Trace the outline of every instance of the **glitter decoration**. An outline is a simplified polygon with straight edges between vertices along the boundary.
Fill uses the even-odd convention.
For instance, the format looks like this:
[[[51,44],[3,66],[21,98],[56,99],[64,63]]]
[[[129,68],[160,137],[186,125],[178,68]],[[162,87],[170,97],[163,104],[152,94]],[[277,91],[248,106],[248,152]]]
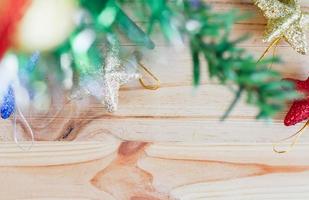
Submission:
[[[15,97],[14,92],[12,87],[10,86],[8,89],[7,94],[3,97],[3,101],[0,109],[1,117],[1,118],[5,119],[9,118],[14,111],[15,109]]]
[[[80,84],[80,89],[73,93],[70,99],[79,99],[85,96],[93,96],[100,101],[104,105],[108,112],[113,112],[117,110],[118,104],[118,99],[120,86],[127,83],[131,80],[140,78],[140,74],[136,70],[132,71],[126,69],[121,62],[119,56],[119,47],[115,44],[112,43],[103,49],[105,57],[105,63],[103,69],[100,73],[92,74],[81,79]]]
[[[305,120],[309,120],[309,99],[307,95],[308,95],[309,89],[309,77],[305,80],[289,79],[285,79],[294,83],[297,91],[298,92],[304,95],[304,98],[294,100],[294,101],[285,117],[284,122],[285,125],[288,126],[294,125]]]
[[[119,59],[119,48],[114,45],[112,45],[111,49],[107,51],[107,53],[105,63],[102,88],[104,96],[102,103],[104,104],[106,108],[109,112],[113,112],[117,110],[118,102],[118,98],[120,86],[128,82],[133,79],[137,79],[141,76],[137,73],[130,73],[125,70],[121,65],[121,63]]]
[[[262,0],[254,0],[256,5],[262,10],[264,15],[268,20],[264,38],[263,42],[272,42],[279,38],[283,37],[298,53],[303,54],[307,53],[306,29],[309,24],[309,13],[305,12],[302,12],[299,4],[298,0]]]

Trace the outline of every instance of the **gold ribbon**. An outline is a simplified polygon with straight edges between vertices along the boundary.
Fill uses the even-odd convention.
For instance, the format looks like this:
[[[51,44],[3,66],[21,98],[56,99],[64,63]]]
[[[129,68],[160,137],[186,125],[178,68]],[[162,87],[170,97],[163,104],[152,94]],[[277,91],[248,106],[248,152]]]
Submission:
[[[141,79],[140,77],[139,81],[142,86],[146,89],[151,90],[158,90],[156,89],[160,88],[160,81],[146,66],[141,63],[140,62],[138,63],[141,68],[142,69],[154,80],[156,81],[156,84],[152,85],[147,85],[142,77]]]
[[[305,128],[309,125],[309,120],[305,123],[306,124],[302,126],[302,128],[297,131],[297,132],[290,136],[281,140],[278,142],[274,144],[273,145],[273,151],[280,154],[289,152],[295,145],[298,141],[300,137],[304,132]],[[289,148],[286,150],[277,150],[277,146],[278,146],[284,142],[289,140],[290,139],[291,139],[294,138],[292,142],[291,144],[290,142]]]
[[[283,37],[280,37],[278,38],[271,43],[266,49],[260,57],[257,62],[258,63],[262,60],[272,47],[274,47],[273,54],[273,58],[278,44],[282,38]],[[272,64],[271,65],[272,67]]]
[[[273,151],[280,154],[286,153],[293,149],[293,148],[297,143],[300,137],[304,132],[304,131],[309,124],[309,119],[305,124],[305,125],[300,128],[297,132],[288,137],[281,140],[280,141],[273,144]],[[283,37],[279,37],[270,44],[266,49],[258,60],[257,63],[259,63],[265,56],[270,49],[274,47],[272,56],[274,57],[277,46],[280,41]],[[288,149],[286,150],[278,150],[277,147],[284,142],[289,140],[291,139],[294,138],[292,142],[290,144]],[[273,62],[272,62],[269,68],[271,68],[273,64]]]
[[[293,149],[293,148],[296,144],[303,133],[307,126],[309,126],[309,119],[297,132],[288,137],[281,140],[280,141],[273,144],[273,151],[279,154],[287,153],[288,152]],[[262,60],[269,51],[270,49],[274,47],[272,55],[274,57],[276,49],[278,45],[278,44],[283,37],[279,37],[270,44],[263,53],[260,57],[257,62],[258,63]],[[294,138],[292,142],[290,144],[287,150],[278,150],[277,147],[284,142],[288,141],[289,140],[291,139]],[[272,68],[273,62],[272,62],[269,68]]]

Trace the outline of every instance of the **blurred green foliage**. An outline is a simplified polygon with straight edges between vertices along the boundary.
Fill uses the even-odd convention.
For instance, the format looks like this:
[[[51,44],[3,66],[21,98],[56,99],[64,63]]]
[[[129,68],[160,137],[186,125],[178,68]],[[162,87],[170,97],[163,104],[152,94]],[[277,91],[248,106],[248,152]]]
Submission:
[[[280,63],[280,59],[276,58],[267,58],[259,61],[251,55],[244,49],[238,46],[242,41],[247,39],[247,35],[235,40],[230,39],[232,27],[238,21],[249,16],[242,14],[236,10],[220,13],[213,11],[209,5],[199,0],[170,1],[162,0],[141,0],[135,2],[134,7],[138,7],[143,8],[136,12],[139,16],[143,16],[145,21],[149,21],[147,29],[150,35],[153,31],[155,25],[159,25],[161,31],[168,41],[178,40],[180,39],[188,43],[191,52],[193,69],[193,85],[200,85],[201,67],[207,67],[210,78],[217,79],[220,83],[228,86],[232,85],[237,88],[231,91],[235,92],[235,97],[230,106],[222,117],[223,120],[228,116],[232,109],[243,94],[245,94],[247,103],[255,106],[260,110],[256,118],[270,118],[284,107],[285,102],[298,97],[298,95],[294,90],[294,84],[282,80],[280,73],[270,68],[273,63]],[[201,59],[206,60],[207,66],[202,66]],[[128,5],[133,5],[131,1]],[[123,0],[119,3],[125,3]]]
[[[140,0],[136,1],[112,0],[78,0],[83,12],[78,26],[70,38],[53,53],[54,61],[61,64],[60,59],[65,55],[70,55],[73,59],[70,65],[79,76],[95,73],[101,68],[104,61],[101,51],[102,43],[109,42],[109,38],[119,38],[118,34],[120,33],[139,46],[152,49],[156,46],[149,37],[155,32],[164,35],[167,40],[172,43],[184,42],[189,46],[192,59],[193,84],[197,86],[201,83],[201,68],[206,66],[210,78],[215,79],[230,88],[236,96],[222,118],[226,118],[241,97],[245,95],[247,103],[258,108],[257,118],[270,118],[284,107],[285,101],[297,97],[293,84],[282,80],[280,73],[270,68],[273,63],[280,63],[279,58],[266,58],[259,61],[238,45],[247,38],[247,35],[235,40],[230,39],[233,24],[247,16],[235,10],[221,13],[215,11],[207,4],[199,0]],[[123,10],[129,11],[146,23],[143,31]],[[80,41],[87,42],[84,46],[80,47]]]

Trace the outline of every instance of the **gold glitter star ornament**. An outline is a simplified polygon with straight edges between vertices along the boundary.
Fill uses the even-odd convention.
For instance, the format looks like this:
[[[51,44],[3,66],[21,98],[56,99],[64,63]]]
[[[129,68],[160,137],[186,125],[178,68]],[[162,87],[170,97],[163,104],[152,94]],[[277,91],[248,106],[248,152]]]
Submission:
[[[298,53],[303,54],[307,54],[307,45],[306,30],[309,24],[309,13],[305,12],[302,12],[299,4],[298,0],[254,0],[255,4],[261,9],[264,15],[267,19],[267,26],[264,37],[264,42],[273,42],[281,37],[285,39]]]

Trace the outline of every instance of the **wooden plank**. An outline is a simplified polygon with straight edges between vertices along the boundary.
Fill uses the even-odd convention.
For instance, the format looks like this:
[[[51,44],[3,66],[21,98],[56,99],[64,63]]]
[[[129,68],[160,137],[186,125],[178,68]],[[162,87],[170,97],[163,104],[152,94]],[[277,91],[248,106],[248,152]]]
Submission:
[[[29,142],[17,144],[15,143],[1,144],[0,158],[0,166],[46,166],[64,164],[70,164],[82,162],[90,160],[95,160],[100,158],[105,157],[115,152],[118,146],[116,142],[109,139],[107,139],[102,142],[96,141],[80,142],[62,142],[52,143],[48,142],[42,143],[35,143],[33,144]]]
[[[219,181],[214,183],[198,183],[190,185],[177,188],[171,192],[171,196],[176,199],[185,200],[207,199],[212,200],[229,200],[238,199],[243,200],[247,199],[256,200],[265,199],[269,200],[274,199],[290,199],[301,200],[309,198],[308,190],[309,188],[308,182],[304,179],[308,176],[308,172],[304,173],[300,173],[296,175],[295,174],[289,175],[276,174],[265,176],[255,177],[251,177],[238,180],[223,181]]]
[[[171,142],[169,143],[156,143],[149,146],[146,150],[146,154],[151,157],[163,159],[188,160],[210,160],[235,163],[247,163],[256,164],[256,163],[275,166],[281,166],[287,164],[302,166],[306,166],[309,165],[309,156],[303,154],[308,147],[308,143],[304,144],[300,144],[294,147],[289,153],[283,154],[279,154],[272,151],[273,143],[265,143],[252,145],[252,143],[242,144],[234,144],[219,143],[217,144],[213,143],[211,144],[194,142]],[[276,149],[286,150],[290,148],[284,142],[284,144],[276,146]]]
[[[29,151],[23,150],[13,142],[0,143],[0,181],[0,197],[6,200],[29,199],[69,199],[124,200],[211,199],[222,200],[237,199],[251,200],[298,199],[303,200],[309,198],[309,161],[308,154],[309,134],[305,133],[298,144],[288,154],[277,154],[272,151],[273,142],[290,135],[299,129],[303,124],[288,128],[281,125],[285,112],[280,113],[272,122],[254,121],[256,109],[247,106],[242,99],[226,122],[218,121],[233,96],[230,91],[213,80],[207,79],[206,64],[203,70],[203,82],[199,88],[194,89],[191,84],[191,59],[186,48],[181,49],[170,47],[159,37],[155,37],[157,48],[153,51],[144,50],[145,56],[143,62],[160,78],[162,85],[161,89],[156,91],[148,91],[141,88],[137,81],[123,87],[120,93],[119,110],[112,114],[105,111],[100,104],[92,99],[71,102],[62,107],[60,98],[54,99],[54,105],[48,112],[32,113],[24,112],[34,131],[36,140],[55,140],[59,142],[36,142]],[[265,20],[257,8],[253,6],[251,0],[209,0],[217,11],[224,11],[233,8],[256,13],[256,17],[237,23],[234,28],[232,37],[236,38],[246,32],[252,33],[252,37],[241,45],[258,58],[268,45],[261,42],[262,36],[265,26]],[[286,42],[279,43],[277,54],[282,56],[286,63],[274,66],[286,76],[305,79],[309,71],[308,64],[308,56],[298,55]],[[12,125],[10,120],[1,120],[0,125],[0,140],[12,141]],[[21,140],[31,140],[23,124],[18,123],[18,134]],[[131,50],[136,47],[124,40],[122,44]],[[302,1],[303,10],[309,9],[309,1]],[[30,143],[21,141],[19,145],[26,148]]]
[[[103,132],[111,133],[125,140],[154,141],[204,141],[208,143],[219,142],[272,142],[289,135],[297,130],[301,125],[296,127],[286,128],[280,124],[284,113],[282,113],[275,119],[273,124],[267,124],[260,122],[255,122],[253,117],[256,111],[241,103],[232,114],[229,122],[223,124],[217,121],[219,117],[228,105],[228,100],[232,98],[231,94],[227,90],[213,82],[206,80],[204,84],[195,92],[191,86],[190,57],[185,53],[181,52],[182,58],[176,58],[177,55],[172,54],[173,50],[165,47],[159,47],[152,56],[149,54],[145,62],[152,66],[152,70],[160,76],[162,83],[162,88],[157,92],[143,90],[136,84],[123,88],[120,98],[120,106],[119,111],[112,115],[107,115],[98,103],[92,103],[84,110],[80,110],[80,115],[72,116],[72,112],[65,112],[61,115],[56,117],[52,116],[38,116],[33,120],[41,122],[42,118],[48,119],[56,118],[56,126],[49,126],[45,132],[47,136],[38,136],[38,138],[49,139],[57,139],[64,134],[58,122],[67,121],[72,118],[80,121],[94,119],[86,129],[77,133],[85,137],[92,132],[97,132],[101,130],[102,123],[104,123],[104,128]],[[288,55],[287,62],[282,69],[289,76],[288,72],[292,72],[291,75],[296,71],[302,71],[307,63],[306,56],[298,56],[286,45],[279,48],[279,53]],[[260,47],[261,41],[251,46],[244,46],[259,55],[263,51],[264,47]],[[309,138],[305,135],[302,141],[307,142]],[[298,74],[298,76],[304,78],[306,73]],[[163,55],[175,55],[170,58]],[[6,123],[5,128],[8,129],[10,125]],[[301,64],[298,70],[294,68]],[[168,60],[168,62],[163,62],[160,60]],[[50,132],[57,133],[53,136]],[[223,99],[219,97],[226,97]],[[159,57],[163,59],[157,59]]]
[[[123,142],[115,153],[106,155],[103,151],[98,159],[89,158],[81,162],[69,164],[71,156],[66,152],[70,149],[75,150],[76,146],[69,145],[65,147],[57,165],[49,166],[41,166],[36,163],[30,166],[28,161],[17,167],[0,167],[0,178],[5,181],[0,182],[0,195],[6,199],[79,199],[118,200],[147,199],[151,200],[184,199],[222,199],[226,200],[233,199],[289,199],[288,197],[295,199],[306,199],[308,195],[308,185],[309,166],[308,159],[302,152],[308,151],[308,145],[300,145],[290,154],[278,155],[267,151],[264,145],[228,145],[224,144],[218,145],[213,145],[190,143],[171,143],[149,144],[141,142]],[[39,142],[36,146],[44,146],[49,150],[53,149],[60,153],[57,143]],[[18,154],[15,151],[0,149],[0,154],[5,153],[9,156]],[[80,151],[80,156],[83,156],[83,151]],[[1,156],[1,160],[6,159]],[[25,155],[21,152],[20,156]],[[40,161],[33,157],[39,163]],[[35,151],[40,149],[32,149]]]

